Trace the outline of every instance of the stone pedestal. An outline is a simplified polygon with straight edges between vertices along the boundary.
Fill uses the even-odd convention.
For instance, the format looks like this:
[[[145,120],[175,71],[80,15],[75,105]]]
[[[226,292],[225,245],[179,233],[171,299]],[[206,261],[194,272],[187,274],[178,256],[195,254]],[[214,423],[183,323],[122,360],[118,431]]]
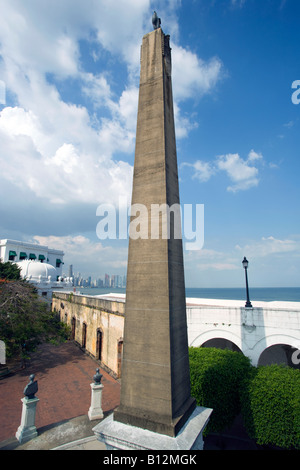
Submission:
[[[88,416],[90,420],[98,420],[103,418],[102,401],[102,392],[103,386],[102,384],[98,384],[92,383],[91,385],[90,383],[91,389],[91,405],[88,412]]]
[[[112,414],[92,429],[99,441],[105,444],[107,450],[168,450],[172,451],[187,450],[203,450],[203,432],[209,420],[212,409],[201,407],[196,407],[188,420],[175,437],[161,434],[144,429],[122,423],[114,420],[113,414]]]
[[[36,407],[39,399],[35,397],[31,399],[25,397],[21,399],[23,405],[22,412],[21,423],[16,433],[16,437],[20,443],[28,441],[34,438],[38,435],[35,423]]]

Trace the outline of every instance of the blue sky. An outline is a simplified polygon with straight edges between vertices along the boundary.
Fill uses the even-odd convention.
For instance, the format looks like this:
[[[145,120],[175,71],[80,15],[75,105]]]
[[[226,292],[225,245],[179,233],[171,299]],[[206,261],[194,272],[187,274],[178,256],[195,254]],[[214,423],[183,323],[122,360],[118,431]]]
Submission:
[[[0,237],[41,243],[65,251],[65,265],[73,264],[75,272],[102,278],[105,273],[126,274],[127,240],[98,240],[96,208],[103,203],[118,204],[120,196],[130,198],[131,192],[139,77],[139,55],[143,35],[152,30],[151,17],[154,9],[161,18],[163,31],[171,36],[174,101],[181,204],[204,204],[204,246],[200,251],[184,251],[186,286],[191,287],[244,287],[244,275],[241,261],[245,255],[249,260],[249,284],[257,287],[300,286],[299,157],[300,96],[291,84],[300,79],[299,56],[300,35],[299,30],[300,4],[298,0],[168,0],[157,2],[146,0],[50,0],[0,0],[0,199]]]

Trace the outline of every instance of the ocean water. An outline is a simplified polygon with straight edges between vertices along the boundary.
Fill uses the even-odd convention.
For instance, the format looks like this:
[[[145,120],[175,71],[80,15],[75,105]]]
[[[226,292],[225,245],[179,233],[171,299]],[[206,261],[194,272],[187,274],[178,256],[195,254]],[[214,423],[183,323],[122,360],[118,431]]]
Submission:
[[[250,288],[249,293],[250,301],[283,301],[300,302],[300,287],[298,288]],[[186,296],[188,297],[233,300],[246,300],[246,288],[186,288]]]
[[[249,291],[250,301],[283,301],[300,302],[300,287],[295,287],[291,288],[285,287],[283,288],[250,288]],[[238,300],[246,300],[246,292],[245,288],[186,288],[186,297],[198,298],[215,299]],[[83,288],[79,287],[75,290],[84,295],[101,295],[111,293],[125,293],[126,292],[125,288]]]

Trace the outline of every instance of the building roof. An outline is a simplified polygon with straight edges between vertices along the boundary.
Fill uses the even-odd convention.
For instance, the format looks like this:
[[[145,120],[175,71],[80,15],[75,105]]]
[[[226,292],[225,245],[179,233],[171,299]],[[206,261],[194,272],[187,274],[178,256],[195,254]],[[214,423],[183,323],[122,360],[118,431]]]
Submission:
[[[47,263],[42,263],[37,261],[29,260],[24,260],[16,263],[21,269],[21,274],[22,278],[30,279],[33,280],[46,279],[48,280],[50,275],[52,281],[56,281],[57,276],[57,272],[55,268],[51,265]]]
[[[27,247],[28,249],[32,249],[38,251],[47,251],[50,253],[54,254],[58,254],[62,256],[64,255],[64,251],[55,249],[49,247],[45,245],[40,245],[37,243],[33,243],[8,239],[0,239],[0,246],[13,245],[23,247]]]

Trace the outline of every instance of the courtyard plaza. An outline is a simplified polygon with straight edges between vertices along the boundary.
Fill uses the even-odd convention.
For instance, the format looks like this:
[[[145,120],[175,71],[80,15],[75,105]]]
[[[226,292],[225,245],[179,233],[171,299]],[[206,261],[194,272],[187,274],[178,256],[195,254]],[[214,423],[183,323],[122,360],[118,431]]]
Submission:
[[[90,385],[93,381],[93,377],[99,365],[96,361],[86,354],[71,341],[57,346],[46,344],[41,345],[28,362],[26,368],[17,370],[15,373],[0,380],[0,449],[10,448],[39,449],[46,449],[53,448],[71,441],[93,436],[92,428],[100,421],[90,421],[87,415],[91,399],[91,390]],[[35,374],[35,378],[38,382],[38,391],[36,395],[40,400],[37,405],[35,423],[39,436],[29,442],[19,445],[14,436],[21,420],[23,391],[29,380],[30,374]],[[120,383],[101,368],[103,389],[102,406],[105,417],[119,404],[120,390]]]
[[[72,450],[105,450],[104,444],[97,441],[92,430],[100,421],[90,421],[87,414],[90,406],[91,396],[90,385],[93,381],[93,376],[99,365],[97,361],[85,353],[73,342],[69,341],[60,345],[43,344],[32,355],[25,368],[16,370],[13,374],[0,379],[0,450],[48,450],[58,448]],[[36,395],[39,400],[37,407],[35,424],[39,435],[30,441],[20,444],[15,437],[21,419],[23,391],[28,382],[30,374],[35,374],[35,378],[38,382],[38,391]],[[248,439],[241,423],[238,419],[226,435],[211,435],[206,437],[204,449],[211,450],[250,450],[257,449],[255,443]],[[103,384],[102,405],[105,418],[119,405],[120,397],[120,380],[116,380],[105,371],[100,369]]]

